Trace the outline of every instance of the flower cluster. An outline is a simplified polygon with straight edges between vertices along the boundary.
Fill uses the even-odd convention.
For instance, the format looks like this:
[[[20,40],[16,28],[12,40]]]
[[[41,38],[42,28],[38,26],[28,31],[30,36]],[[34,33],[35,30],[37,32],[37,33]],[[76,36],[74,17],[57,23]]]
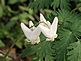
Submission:
[[[58,19],[59,18],[55,17],[52,24],[48,21],[46,21],[46,20],[42,14],[40,12],[40,21],[38,26],[36,28],[31,20],[30,22],[29,20],[29,27],[31,28],[29,28],[23,23],[21,23],[21,27],[28,41],[29,40],[28,42],[31,42],[31,44],[36,44],[37,42],[37,45],[40,41],[40,37],[38,36],[42,33],[41,32],[48,38],[45,40],[50,41],[54,41],[55,37],[56,39],[57,37],[56,31],[57,32]]]

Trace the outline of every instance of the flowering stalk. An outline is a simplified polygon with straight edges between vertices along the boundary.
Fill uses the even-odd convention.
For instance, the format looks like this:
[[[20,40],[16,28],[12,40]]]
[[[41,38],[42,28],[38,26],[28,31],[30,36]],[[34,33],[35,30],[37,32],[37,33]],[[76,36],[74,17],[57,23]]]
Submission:
[[[21,23],[21,27],[24,33],[28,40],[30,40],[31,44],[35,44],[40,42],[40,40],[39,36],[41,32],[38,25],[36,28],[33,26],[33,22],[31,20],[29,23],[29,27],[32,27],[30,29],[23,23]]]
[[[54,40],[57,36],[56,32],[57,32],[58,19],[59,18],[55,17],[52,24],[48,21],[46,21],[46,20],[42,14],[40,16],[40,21],[44,22],[41,24],[40,22],[40,28],[43,34],[47,37],[47,41],[54,41]],[[45,25],[46,24],[48,25]]]
[[[42,14],[40,14],[40,23],[36,28],[31,20],[30,22],[29,20],[29,25],[30,29],[23,23],[21,23],[21,27],[24,33],[27,38],[27,40],[31,40],[27,42],[31,42],[31,44],[35,44],[40,42],[40,40],[39,36],[41,32],[47,37],[47,41],[54,41],[54,40],[57,36],[56,32],[57,32],[58,19],[59,18],[55,17],[52,24],[48,21],[46,21],[46,20]]]

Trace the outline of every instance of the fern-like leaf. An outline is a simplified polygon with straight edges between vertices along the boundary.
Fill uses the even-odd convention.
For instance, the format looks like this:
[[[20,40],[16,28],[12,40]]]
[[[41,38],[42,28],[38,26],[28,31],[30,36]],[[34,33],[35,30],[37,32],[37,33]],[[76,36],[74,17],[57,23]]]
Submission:
[[[23,51],[21,55],[23,57],[29,56],[34,54],[37,58],[39,61],[53,61],[54,59],[53,55],[54,55],[53,51],[54,53],[54,50],[52,50],[51,45],[52,47],[51,42],[45,41],[41,43],[38,44],[40,45],[35,45],[31,47],[27,48],[24,50]],[[35,60],[37,59],[32,58]]]
[[[40,44],[38,52],[36,53],[39,58],[40,61],[53,61],[54,59],[53,55],[54,55],[53,51],[55,50],[52,50],[51,45],[52,47],[51,42],[44,41],[44,42]]]
[[[68,57],[68,60],[71,61],[81,61],[81,41],[80,40],[71,44],[70,45],[68,48],[69,52],[67,53]]]
[[[36,9],[40,9],[49,8],[49,7],[51,4],[52,0],[39,0],[41,1],[37,0],[33,0],[29,5],[31,7],[35,9],[36,11]]]
[[[59,7],[62,9],[69,9],[69,0],[53,0],[52,7],[53,5],[53,9],[55,9]]]
[[[58,13],[59,20],[60,24],[60,26],[58,30],[58,36],[59,34],[58,41],[57,40],[55,44],[56,52],[57,55],[56,56],[56,61],[65,61],[63,60],[67,58],[66,54],[67,52],[67,48],[69,44],[75,42],[76,41],[76,37],[75,36],[79,37],[80,35],[81,37],[81,28],[80,23],[81,25],[81,20],[79,19],[81,19],[79,15],[78,17],[78,15],[73,13],[66,10],[62,10],[61,12],[61,9]]]
[[[64,61],[65,58],[66,60],[65,56],[66,58],[67,49],[68,45],[76,40],[75,37],[72,32],[66,29],[60,29],[59,33],[59,37],[57,38],[61,39],[55,42],[56,54],[56,61]]]

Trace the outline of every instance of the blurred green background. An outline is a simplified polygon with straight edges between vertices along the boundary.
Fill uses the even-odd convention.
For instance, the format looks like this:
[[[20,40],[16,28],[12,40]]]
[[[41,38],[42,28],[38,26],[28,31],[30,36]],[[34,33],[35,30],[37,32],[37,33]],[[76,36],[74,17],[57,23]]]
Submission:
[[[0,0],[0,47],[5,47],[5,44],[7,47],[7,45],[9,46],[14,43],[18,48],[22,48],[22,47],[24,43],[24,41],[23,41],[25,38],[21,29],[20,24],[22,22],[26,24],[27,25],[28,25],[28,21],[31,20],[35,23],[37,23],[39,20],[39,14],[42,13],[43,13],[43,14],[46,18],[48,20],[52,22],[52,18],[53,20],[54,16],[58,16],[61,14],[57,13],[59,11],[60,13],[60,10],[69,11],[75,11],[76,13],[79,12],[80,14],[81,10],[81,0],[39,0],[41,1],[37,0]],[[61,19],[59,23],[61,24],[62,20]]]
[[[59,6],[59,4],[56,4],[60,2],[59,0],[55,2],[55,0],[54,1],[52,0],[39,0],[41,1],[37,0],[0,0],[0,47],[5,47],[5,44],[7,48],[8,47],[14,43],[18,48],[22,48],[23,44],[24,44],[24,40],[25,38],[21,29],[20,24],[22,22],[26,24],[27,25],[28,25],[28,21],[31,20],[35,23],[37,23],[39,20],[39,14],[42,13],[43,13],[48,20],[49,20],[53,19],[54,15],[57,15],[55,14],[54,14],[56,10]],[[64,6],[64,5],[60,7],[67,8],[65,7]],[[67,3],[66,6],[68,5]]]

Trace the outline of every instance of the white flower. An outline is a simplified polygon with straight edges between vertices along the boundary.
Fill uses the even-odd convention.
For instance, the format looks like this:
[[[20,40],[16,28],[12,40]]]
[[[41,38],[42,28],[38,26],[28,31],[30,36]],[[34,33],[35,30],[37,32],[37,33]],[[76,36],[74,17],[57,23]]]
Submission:
[[[41,24],[40,22],[40,28],[43,34],[47,37],[47,41],[54,41],[55,38],[57,38],[57,34],[56,33],[57,31],[58,19],[59,18],[55,17],[52,24],[48,21],[47,22],[42,14],[40,16],[40,21],[44,22]],[[46,24],[46,25],[45,26],[45,24]]]
[[[32,21],[29,21],[29,27],[33,27],[34,25]]]
[[[29,27],[32,31],[36,28],[35,27],[32,21],[29,21]]]
[[[39,28],[39,26],[36,27],[36,29],[33,25],[32,21],[29,22],[29,27],[32,29],[30,29],[23,23],[21,23],[21,27],[24,33],[28,40],[30,40],[31,44],[35,44],[40,42],[40,40],[39,36],[41,32]]]
[[[46,20],[42,14],[40,12],[40,21],[42,24],[43,25],[47,24]]]

